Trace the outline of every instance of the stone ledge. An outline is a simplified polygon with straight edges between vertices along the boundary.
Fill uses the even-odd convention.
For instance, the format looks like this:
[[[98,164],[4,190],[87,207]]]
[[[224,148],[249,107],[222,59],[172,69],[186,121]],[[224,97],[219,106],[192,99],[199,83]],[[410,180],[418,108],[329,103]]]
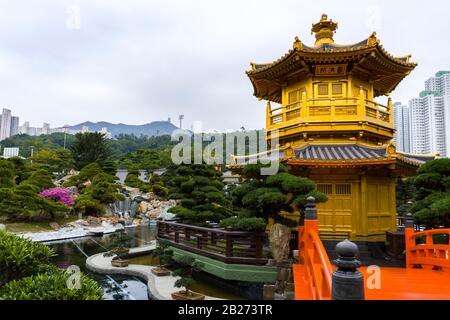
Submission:
[[[130,264],[128,267],[113,267],[111,264],[112,257],[104,257],[102,252],[86,258],[86,268],[93,272],[101,274],[115,274],[135,276],[147,281],[147,287],[149,296],[156,300],[172,300],[171,293],[176,291],[174,284],[178,277],[168,276],[160,277],[154,276],[151,272],[152,267],[143,265]],[[130,254],[132,255],[137,253],[142,254],[148,253],[154,249],[157,245],[153,244],[147,246],[134,248],[130,249]],[[220,298],[205,296],[205,300],[222,300]]]

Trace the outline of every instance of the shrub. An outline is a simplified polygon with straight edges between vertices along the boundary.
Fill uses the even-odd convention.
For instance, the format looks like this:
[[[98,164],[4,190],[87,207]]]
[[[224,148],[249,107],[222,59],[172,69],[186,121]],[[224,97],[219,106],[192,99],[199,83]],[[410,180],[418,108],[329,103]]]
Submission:
[[[45,198],[50,199],[65,205],[68,206],[72,206],[74,203],[70,190],[67,188],[56,187],[56,188],[47,189],[39,193],[39,195]]]
[[[97,216],[101,215],[105,212],[105,208],[98,200],[94,199],[88,195],[80,195],[75,201],[75,208],[78,210],[84,210],[87,215],[92,215]]]
[[[33,243],[30,239],[21,238],[9,233],[0,230],[0,287],[9,281],[32,275],[37,273],[48,263],[50,258],[54,253],[52,249],[45,245],[40,243]]]
[[[165,187],[159,184],[154,184],[152,190],[155,195],[165,198],[163,197],[167,197],[167,196],[169,192],[168,188]]]
[[[96,282],[82,273],[80,275],[80,288],[68,288],[68,281],[71,273],[61,270],[55,271],[57,272],[39,274],[23,278],[19,280],[14,280],[6,284],[0,293],[0,297],[3,299],[14,300],[98,300],[102,299],[102,290]]]
[[[238,231],[259,232],[263,232],[266,228],[266,223],[263,218],[251,217],[247,218],[235,217],[231,217],[220,221],[220,226],[224,228],[228,228],[232,230]]]

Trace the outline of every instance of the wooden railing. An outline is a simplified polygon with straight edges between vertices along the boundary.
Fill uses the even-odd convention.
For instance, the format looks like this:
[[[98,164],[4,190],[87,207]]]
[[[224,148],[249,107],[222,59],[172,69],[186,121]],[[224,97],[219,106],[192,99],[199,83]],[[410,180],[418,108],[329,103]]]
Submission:
[[[299,263],[304,265],[306,281],[309,287],[304,289],[309,290],[309,296],[314,300],[326,300],[331,299],[332,271],[332,267],[327,253],[319,237],[318,228],[318,220],[305,220],[304,226],[299,227]]]
[[[263,257],[263,242],[266,235],[264,232],[251,232],[229,231],[213,228],[200,227],[184,224],[174,222],[158,221],[157,226],[157,239],[164,239],[169,241],[173,246],[202,255],[206,256],[228,263],[233,263],[262,265],[267,263],[268,259]]]
[[[450,236],[450,229],[436,229],[419,232],[415,232],[411,224],[406,223],[405,228],[406,265],[408,267],[415,267],[439,269],[450,269],[450,246],[449,242]],[[439,236],[441,241],[446,242],[446,244],[436,243]]]
[[[386,106],[370,100],[357,98],[320,98],[318,99],[308,99],[300,101],[268,110],[268,125],[277,127],[289,124],[300,120],[309,122],[317,120],[324,121],[329,121],[350,119],[354,120],[369,121],[389,126],[392,125],[391,116],[392,108],[390,103]]]

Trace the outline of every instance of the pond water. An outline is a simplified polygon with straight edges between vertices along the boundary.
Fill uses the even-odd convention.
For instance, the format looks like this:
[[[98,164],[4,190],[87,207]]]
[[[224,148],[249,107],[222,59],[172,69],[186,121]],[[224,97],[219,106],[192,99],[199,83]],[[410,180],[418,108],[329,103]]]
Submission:
[[[156,232],[156,226],[139,226],[135,227],[125,228],[125,232],[114,233],[105,235],[101,237],[92,237],[68,240],[49,242],[45,243],[52,248],[56,253],[51,262],[62,268],[66,268],[72,265],[76,265],[84,272],[88,274],[100,284],[104,291],[104,300],[149,300],[146,282],[137,277],[117,275],[102,275],[91,272],[85,268],[85,264],[86,258],[92,255],[110,250],[119,245],[127,247],[137,247],[149,244],[155,238]],[[207,275],[204,274],[200,277],[196,277],[196,282],[192,285],[192,290],[210,296],[226,299],[243,299],[243,297],[229,290],[225,290],[219,285],[213,285],[210,283]],[[148,254],[136,257],[130,259],[130,264],[140,264],[152,266],[159,264],[157,260]]]
[[[125,228],[125,232],[109,234],[102,237],[93,237],[51,242],[45,243],[53,248],[56,254],[52,259],[53,263],[62,268],[66,268],[71,265],[77,265],[83,272],[87,273],[101,285],[104,291],[104,299],[109,300],[148,300],[147,290],[147,286],[145,282],[137,277],[116,275],[101,275],[88,271],[85,267],[85,262],[87,257],[101,252],[107,251],[119,245],[130,247],[136,247],[148,244],[155,239],[156,230],[156,226],[140,226],[131,228]]]
[[[246,298],[229,290],[224,289],[223,286],[217,285],[213,285],[210,280],[212,280],[208,274],[202,273],[202,275],[194,276],[195,281],[190,288],[193,291],[204,294],[208,296],[217,297],[217,298],[235,300],[241,300]],[[136,257],[130,259],[130,264],[138,264],[152,266],[157,266],[159,263],[158,258],[153,257],[149,254],[144,255]]]

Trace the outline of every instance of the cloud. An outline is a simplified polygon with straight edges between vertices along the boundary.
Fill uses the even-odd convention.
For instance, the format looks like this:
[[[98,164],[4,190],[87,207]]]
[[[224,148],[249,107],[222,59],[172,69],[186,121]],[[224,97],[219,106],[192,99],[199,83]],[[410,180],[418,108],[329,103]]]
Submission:
[[[253,89],[245,74],[250,62],[264,62],[276,60],[291,48],[294,37],[298,35],[306,44],[314,43],[309,28],[325,12],[340,24],[335,38],[338,43],[354,43],[366,38],[375,28],[385,48],[394,55],[413,54],[412,60],[421,64],[394,92],[393,99],[405,102],[419,93],[425,80],[440,69],[450,69],[448,54],[450,47],[446,36],[450,32],[446,17],[450,5],[446,2],[431,0],[424,4],[412,1],[375,1],[368,4],[358,1],[335,2],[331,1],[243,1],[179,0],[175,1],[63,0],[56,1],[44,0],[37,2],[17,0],[0,2],[0,86],[2,92],[0,106],[11,107],[14,113],[35,126],[48,121],[54,126],[85,121],[107,121],[139,124],[184,114],[187,125],[197,120],[202,121],[204,129],[261,128],[265,125],[265,104],[252,97]],[[67,28],[72,6],[78,6],[80,11],[79,28]]]

